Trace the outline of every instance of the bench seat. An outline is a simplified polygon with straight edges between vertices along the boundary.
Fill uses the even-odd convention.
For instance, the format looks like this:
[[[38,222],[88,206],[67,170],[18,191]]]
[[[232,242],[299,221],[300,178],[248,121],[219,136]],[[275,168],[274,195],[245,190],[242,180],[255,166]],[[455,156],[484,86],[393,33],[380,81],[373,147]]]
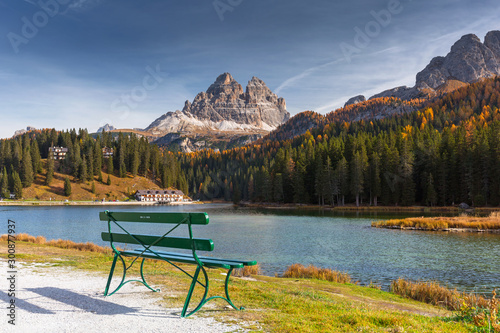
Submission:
[[[192,254],[158,251],[153,252],[149,250],[146,251],[139,249],[128,251],[121,251],[120,254],[125,256],[134,257],[138,256],[150,259],[160,259],[156,254],[157,254],[163,259],[170,260],[176,262],[193,264],[197,264],[197,263]],[[205,256],[198,256],[198,258],[206,267],[213,268],[237,269],[246,266],[252,266],[258,263],[255,261],[245,261],[239,260],[223,259]]]

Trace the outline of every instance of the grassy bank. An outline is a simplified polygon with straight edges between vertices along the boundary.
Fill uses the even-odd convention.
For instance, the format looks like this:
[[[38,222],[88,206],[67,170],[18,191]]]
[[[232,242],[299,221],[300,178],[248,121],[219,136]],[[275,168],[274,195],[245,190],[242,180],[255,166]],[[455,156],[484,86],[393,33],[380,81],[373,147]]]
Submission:
[[[389,220],[372,222],[372,227],[384,228],[418,230],[435,231],[454,231],[477,232],[491,232],[500,233],[500,212],[496,211],[491,213],[488,217],[458,216],[459,217],[422,217],[399,219],[393,219]]]
[[[239,275],[252,275],[245,278],[233,278],[230,287],[230,293],[234,302],[245,307],[245,311],[226,310],[226,304],[220,301],[209,303],[199,314],[214,317],[226,322],[242,323],[251,330],[277,332],[469,332],[474,326],[470,323],[456,322],[449,319],[452,314],[449,310],[409,299],[374,288],[361,287],[349,282],[350,278],[346,274],[297,265],[288,269],[287,278],[268,277],[249,272]],[[17,241],[16,248],[17,261],[50,263],[55,266],[70,266],[77,269],[90,270],[102,276],[103,289],[112,258],[109,249],[65,241],[47,241],[43,238],[26,236],[25,241]],[[163,289],[163,305],[168,308],[182,306],[190,280],[179,271],[166,264],[156,261],[149,261],[145,268],[146,274],[152,284]],[[223,277],[220,270],[208,270],[211,277],[211,295],[223,294]],[[0,241],[2,257],[6,258],[7,244],[4,239]],[[335,276],[331,280],[341,279],[342,283],[326,281],[330,276]],[[194,266],[182,266],[191,273]]]

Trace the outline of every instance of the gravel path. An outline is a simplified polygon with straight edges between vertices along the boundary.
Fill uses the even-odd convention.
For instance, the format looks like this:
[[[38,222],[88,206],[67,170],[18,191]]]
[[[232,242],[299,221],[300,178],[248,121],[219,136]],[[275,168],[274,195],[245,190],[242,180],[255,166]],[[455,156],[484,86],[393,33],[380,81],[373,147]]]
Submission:
[[[18,274],[16,284],[16,326],[7,323],[8,318],[6,306],[10,299],[6,293],[9,288],[7,279],[1,276],[0,300],[2,298],[0,332],[72,332],[177,332],[244,332],[245,330],[238,326],[219,323],[212,318],[205,318],[194,316],[187,318],[179,318],[180,309],[167,309],[158,305],[162,293],[145,292],[145,288],[137,284],[129,284],[111,297],[104,297],[103,292],[106,276],[96,273],[97,275],[68,268],[52,267],[42,267],[43,265],[26,265],[18,268]],[[1,265],[6,269],[6,264],[4,260]]]

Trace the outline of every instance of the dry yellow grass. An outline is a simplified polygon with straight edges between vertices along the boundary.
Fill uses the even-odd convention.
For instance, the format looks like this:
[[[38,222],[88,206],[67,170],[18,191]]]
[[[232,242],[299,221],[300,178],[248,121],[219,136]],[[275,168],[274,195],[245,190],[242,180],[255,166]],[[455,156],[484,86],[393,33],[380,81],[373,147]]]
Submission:
[[[415,282],[408,281],[401,278],[391,283],[391,291],[394,293],[407,298],[430,304],[444,307],[450,310],[457,311],[465,304],[476,307],[481,307],[485,308],[489,306],[489,301],[481,296],[477,296],[473,294],[462,293],[457,291],[456,289],[452,290],[445,287],[441,286],[436,282],[423,282],[419,281]]]
[[[233,276],[242,277],[248,277],[254,275],[260,275],[261,273],[261,268],[259,264],[251,266],[244,266],[243,268],[235,270]]]
[[[500,230],[500,211],[496,211],[491,213],[488,217],[473,217],[464,215],[456,217],[422,217],[399,219],[395,219],[384,221],[378,221],[372,222],[372,227],[393,228],[413,228],[421,230],[441,230],[454,228],[455,229],[495,230]]]
[[[340,272],[333,270],[325,268],[319,268],[309,264],[308,268],[301,264],[293,264],[287,268],[282,277],[289,278],[308,278],[313,279],[324,280],[339,283],[351,283],[351,278],[348,274],[344,272]]]
[[[77,243],[72,241],[59,239],[47,241],[45,237],[41,236],[35,237],[24,233],[16,234],[16,241],[23,242],[27,242],[44,245],[52,246],[65,249],[76,249],[80,251],[86,251],[102,253],[111,254],[111,248],[102,247],[90,242],[84,243]],[[8,234],[4,234],[0,237],[0,241],[7,241],[8,238]]]
[[[449,310],[457,312],[456,318],[461,321],[470,322],[476,327],[480,329],[486,329],[477,332],[500,332],[500,318],[498,318],[498,313],[500,309],[500,302],[496,298],[496,292],[494,289],[491,300],[483,297],[472,294],[458,292],[456,289],[452,290],[441,286],[435,282],[411,282],[401,278],[391,283],[391,291],[403,297],[447,308]]]

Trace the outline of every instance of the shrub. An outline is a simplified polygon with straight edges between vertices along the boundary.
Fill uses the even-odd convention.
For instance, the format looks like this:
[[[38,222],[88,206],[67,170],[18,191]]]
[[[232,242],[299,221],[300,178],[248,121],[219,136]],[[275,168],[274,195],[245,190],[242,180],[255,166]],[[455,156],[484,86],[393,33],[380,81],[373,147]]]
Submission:
[[[339,272],[331,269],[323,268],[319,268],[309,264],[308,268],[301,264],[293,264],[286,269],[282,277],[289,278],[308,278],[313,279],[324,280],[339,283],[351,283],[351,278],[348,274],[344,272]]]

